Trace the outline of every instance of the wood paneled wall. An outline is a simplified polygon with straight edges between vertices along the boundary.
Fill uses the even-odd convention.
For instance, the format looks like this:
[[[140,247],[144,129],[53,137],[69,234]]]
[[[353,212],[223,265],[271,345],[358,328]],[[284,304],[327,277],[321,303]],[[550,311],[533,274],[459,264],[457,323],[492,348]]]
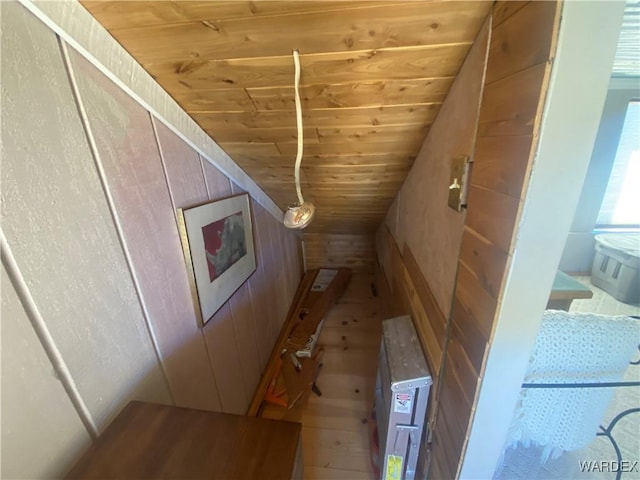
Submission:
[[[371,273],[375,271],[376,260],[375,255],[374,236],[369,234],[327,234],[305,233],[303,237],[306,269],[323,268],[335,268],[346,267],[357,273]]]
[[[377,234],[377,249],[392,292],[394,314],[410,313],[415,322],[434,382],[429,403],[428,416],[431,428],[436,424],[439,401],[438,396],[448,330],[447,324],[453,293],[459,248],[462,239],[465,213],[452,210],[447,205],[450,168],[450,159],[461,154],[472,156],[474,147],[490,28],[488,20],[481,30],[451,89],[414,165],[386,217],[386,223],[382,225]]]
[[[528,169],[537,145],[537,136],[554,50],[562,2],[544,1],[515,4],[504,2],[496,4],[488,59],[484,93],[480,113],[477,144],[468,201],[468,210],[458,263],[459,271],[456,283],[446,364],[441,393],[441,402],[452,407],[442,409],[442,420],[437,424],[435,436],[448,437],[455,454],[447,461],[443,450],[433,461],[441,477],[456,475],[463,455],[488,342],[490,337],[511,252],[512,239],[526,185]]]
[[[196,319],[176,223],[176,209],[242,192],[237,186],[114,84],[16,2],[2,6],[3,128],[2,202],[3,206],[3,265],[8,251],[16,260],[17,270],[7,270],[9,282],[2,290],[3,328],[3,418],[22,419],[26,424],[10,431],[12,423],[2,422],[3,477],[26,478],[61,476],[87,442],[89,435],[80,419],[85,413],[99,432],[130,399],[244,414],[302,274],[299,239],[256,202],[251,202],[258,269],[202,329]],[[30,325],[39,314],[54,343],[44,345],[45,351],[58,350],[86,412],[74,408],[65,391],[48,382],[52,367]],[[20,342],[31,354],[11,357],[11,373],[4,370],[6,356],[15,351],[12,342]],[[11,316],[11,328],[5,331],[5,314]],[[56,433],[55,447],[44,445]],[[53,418],[68,419],[63,427]],[[24,398],[24,392],[32,392],[33,399]]]
[[[449,280],[438,288],[436,270],[420,270],[442,310],[449,307],[443,300],[449,299],[452,305],[447,325],[446,341],[443,347],[442,367],[436,388],[437,415],[434,419],[430,478],[443,479],[455,478],[463,455],[486,351],[509,259],[512,239],[529,166],[536,144],[537,128],[546,89],[559,18],[560,3],[546,2],[498,2],[494,7],[482,97],[477,125],[477,136],[468,202],[468,209],[460,235],[459,249],[451,249],[447,260],[455,263],[446,267],[456,275],[444,275]],[[414,285],[399,282],[403,269],[410,270],[412,249],[401,217],[406,208],[401,201],[408,196],[402,189],[387,215],[387,221],[378,234],[378,253],[387,275],[392,271],[392,288],[401,293],[395,298],[410,298],[417,289]],[[414,196],[417,210],[423,212],[415,229],[422,232],[442,230],[443,223],[437,213],[429,210],[426,196]],[[440,350],[433,341],[422,340],[428,359]],[[410,303],[402,307],[416,318],[420,318]],[[388,225],[396,241],[387,239],[385,248],[385,231]],[[437,241],[430,240],[423,243],[430,248],[439,245]],[[429,265],[416,254],[417,266]],[[397,245],[409,246],[401,256]],[[449,128],[453,128],[454,120],[448,120]],[[438,117],[427,140],[432,136]]]

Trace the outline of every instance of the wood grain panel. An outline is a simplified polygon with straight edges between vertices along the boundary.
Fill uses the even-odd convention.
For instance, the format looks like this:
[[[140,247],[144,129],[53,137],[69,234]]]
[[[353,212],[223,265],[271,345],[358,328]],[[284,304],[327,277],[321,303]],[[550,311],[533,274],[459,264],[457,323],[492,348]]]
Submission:
[[[512,15],[499,25],[494,28],[487,65],[486,81],[487,85],[532,66],[545,63],[548,59],[554,25],[553,21],[556,11],[556,3],[548,1],[531,1],[520,10],[517,15]]]
[[[335,84],[318,84],[306,85],[300,88],[300,93],[303,109],[361,107],[387,105],[441,103],[450,89],[453,77],[379,81],[366,81]],[[257,110],[295,110],[293,86],[276,87],[250,88],[246,89]],[[184,108],[189,109],[187,104]]]
[[[529,1],[509,0],[500,0],[495,3],[493,14],[493,28],[495,28],[518,11],[529,3]]]
[[[474,275],[478,280],[484,289],[493,297],[497,298],[501,288],[501,284],[507,262],[507,253],[470,228],[466,227],[464,231],[459,257],[459,261],[463,263]]]
[[[206,478],[211,480],[246,479],[254,478],[275,479],[291,478],[300,442],[300,425],[187,409],[134,401],[129,403],[104,433],[78,462],[65,479],[95,480],[109,478]]]
[[[405,168],[405,165],[413,163],[415,157],[407,154],[397,153],[374,153],[363,155],[354,154],[338,155],[333,158],[340,158],[334,162],[333,159],[317,155],[304,155],[304,162],[301,167],[303,171],[316,168],[326,168],[332,170],[338,170],[344,168],[348,169],[353,167],[376,168]],[[261,168],[265,166],[282,167],[287,167],[291,173],[293,170],[293,162],[295,158],[292,159],[291,155],[280,155],[276,156],[236,156],[235,159],[243,168]]]
[[[489,38],[489,26],[485,25],[464,63],[440,112],[423,143],[419,154],[398,196],[400,206],[398,210],[396,235],[399,241],[408,245],[423,275],[427,278],[440,309],[448,316],[451,304],[457,261],[465,217],[465,213],[452,210],[447,204],[450,173],[450,159],[459,154],[472,155],[474,147],[482,87],[482,81]],[[435,228],[425,228],[423,222],[416,219],[426,219]]]
[[[470,46],[468,40],[453,44],[372,50],[356,50],[347,52],[310,54],[301,51],[301,76],[306,84],[333,84],[364,81],[382,81],[455,76]],[[264,56],[219,60],[185,59],[168,62],[165,58],[156,63],[143,64],[146,70],[169,92],[175,91],[225,89],[232,85],[243,88],[292,86],[293,80],[293,64],[290,45],[285,56]]]
[[[523,136],[511,136],[481,137],[477,140],[471,177],[472,184],[517,198],[521,194],[526,171],[526,165],[533,138],[529,135]]]
[[[214,94],[211,94],[207,91],[200,91],[183,88],[178,91],[172,92],[172,96],[181,106],[185,111],[217,111],[221,112],[234,111],[254,111],[254,104],[244,88],[221,88],[216,90]]]
[[[490,6],[490,2],[458,2],[462,5],[449,2],[435,2],[428,4],[429,23],[424,22],[425,4],[408,2],[357,10],[357,16],[341,11],[324,11],[274,15],[267,18],[245,17],[218,20],[214,17],[203,21],[114,29],[110,33],[142,64],[179,60],[196,57],[203,60],[234,58],[269,57],[290,54],[293,45],[304,54],[378,49],[392,46],[397,47],[442,44],[473,40],[473,32],[477,31]]]
[[[376,177],[380,175],[402,175],[403,179],[410,167],[404,164],[396,165],[360,166],[331,164],[327,165],[317,164],[311,161],[307,165],[303,166],[301,170],[302,182],[306,179],[312,178],[319,182],[329,179],[337,180],[353,178],[354,180],[361,176]],[[262,176],[278,178],[287,177],[293,177],[293,167],[289,158],[289,162],[284,166],[278,166],[271,164],[268,166],[259,166],[251,165],[250,170]]]
[[[305,159],[321,156],[324,162],[341,165],[350,156],[379,155],[378,161],[401,162],[400,157],[414,159],[429,128],[434,120],[493,2],[427,0],[392,2],[322,1],[291,2],[164,2],[155,4],[135,2],[97,2],[87,0],[84,4],[176,101],[243,167],[272,198],[280,197],[285,188],[293,191],[289,174],[281,176],[267,170],[252,170],[248,160],[265,164],[275,157],[290,156],[293,163],[295,144],[292,48],[301,53],[301,86],[306,145],[318,142],[327,146],[305,152]],[[340,193],[345,202],[331,210],[344,212],[352,222],[342,222],[340,216],[319,218],[315,229],[371,230],[367,220],[358,221],[350,207],[348,191]],[[305,195],[312,199],[319,186],[305,183]],[[384,195],[397,192],[399,182],[380,192]],[[291,201],[287,198],[277,202],[282,209]],[[329,178],[316,184],[329,184]],[[351,159],[355,166],[362,160]]]
[[[485,90],[479,128],[479,136],[529,135],[532,133],[540,99],[540,90],[547,68],[547,64],[540,64],[526,69],[487,86]]]
[[[220,127],[211,132],[211,136],[218,142],[223,143],[237,143],[241,142],[254,143],[274,143],[297,142],[297,130],[295,124],[295,117],[290,116],[289,118],[283,117],[283,123],[287,126],[247,128],[240,125],[225,125],[225,128]],[[304,143],[318,143],[318,139],[317,130],[312,127],[303,127],[303,134]]]
[[[161,4],[150,1],[122,1],[82,0],[82,4],[109,30],[114,29],[155,25],[161,25],[167,23],[182,23],[212,19],[228,19],[279,14],[284,12],[295,13],[351,9],[366,6],[386,5],[390,2],[377,2],[373,1],[365,3],[357,1],[336,1],[328,5],[324,0],[318,1],[311,0],[303,2],[271,1],[260,2],[242,1],[220,1],[213,3],[208,2],[183,0],[177,1],[165,1]]]
[[[474,230],[479,234],[506,252],[509,250],[519,204],[519,200],[497,192],[472,185],[469,189],[468,200],[468,211],[465,225]]]
[[[414,286],[413,282],[403,262],[399,280],[400,290],[404,298],[403,304],[407,307],[415,325],[418,336],[423,347],[430,372],[435,372],[439,372],[441,367],[443,346],[435,335],[431,321],[426,313],[424,308]],[[437,373],[433,376],[439,375]]]
[[[447,320],[438,305],[436,300],[409,247],[405,243],[403,251],[403,262],[417,294],[423,307],[436,339],[440,345],[444,345],[446,325]],[[435,372],[436,376],[439,373]]]
[[[359,127],[323,128],[318,128],[318,138],[322,143],[343,142],[391,142],[399,140],[405,141],[411,145],[423,142],[428,131],[428,125],[418,124],[405,124],[407,125],[375,127],[373,126],[367,128]]]
[[[431,447],[432,452],[431,455],[431,463],[429,472],[429,476],[435,479],[453,479],[456,473],[451,470],[455,464],[455,459],[453,460],[449,459],[447,453],[449,450],[444,444],[444,440],[441,440],[442,435],[438,435],[434,437]]]
[[[387,106],[352,108],[303,110],[303,117],[304,125],[308,127],[321,127],[332,128],[336,127],[381,126],[412,124],[430,124],[435,118],[439,109],[438,104],[429,104],[414,106]],[[280,111],[260,111],[256,112],[216,112],[206,113],[190,112],[192,117],[204,128],[213,132],[223,126],[239,124],[248,128],[269,128],[283,121],[289,121],[295,119],[291,114]],[[252,147],[249,143],[246,152],[251,152]],[[392,151],[383,150],[377,153],[384,152],[389,155]],[[266,150],[265,155],[272,154]],[[237,153],[242,154],[238,149]]]
[[[451,327],[452,334],[456,335],[463,347],[465,352],[476,372],[480,373],[488,339],[485,332],[481,329],[471,311],[462,304],[456,295],[452,309],[451,320]]]
[[[473,401],[497,311],[503,279],[508,266],[508,255],[529,162],[532,139],[536,137],[550,66],[551,48],[559,19],[560,2],[503,2],[496,5],[485,88],[480,113],[479,136],[460,257],[442,391],[442,415],[449,427],[454,426],[458,435],[468,436]],[[459,471],[462,459],[449,458],[449,469]],[[453,454],[461,457],[465,442],[454,446]],[[434,452],[442,458],[445,452]]]
[[[311,155],[332,156],[339,154],[353,154],[357,155],[362,154],[376,153],[382,151],[392,151],[401,152],[409,155],[414,153],[421,144],[421,139],[413,138],[411,143],[401,140],[386,142],[375,142],[359,143],[355,142],[345,143],[326,143],[312,144],[305,146],[305,151]],[[281,154],[295,155],[297,147],[295,143],[278,143],[277,146]]]
[[[375,266],[375,253],[372,235],[340,235],[305,233],[303,238],[306,263],[307,269],[324,268],[338,268],[343,267],[350,268],[353,272],[364,273],[373,273]]]
[[[482,333],[484,337],[488,339],[490,334],[496,306],[496,299],[492,298],[482,287],[479,281],[473,274],[464,264],[460,264],[459,269],[458,278],[456,284],[455,297],[460,303],[474,318],[474,322]]]

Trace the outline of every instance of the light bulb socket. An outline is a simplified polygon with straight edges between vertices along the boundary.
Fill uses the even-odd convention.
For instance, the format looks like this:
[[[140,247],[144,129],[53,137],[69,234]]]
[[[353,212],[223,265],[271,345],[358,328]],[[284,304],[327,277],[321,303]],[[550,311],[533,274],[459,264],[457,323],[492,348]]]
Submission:
[[[315,214],[315,206],[309,202],[305,202],[301,205],[294,205],[289,207],[285,213],[283,222],[286,227],[292,229],[302,229],[308,226],[311,222]]]

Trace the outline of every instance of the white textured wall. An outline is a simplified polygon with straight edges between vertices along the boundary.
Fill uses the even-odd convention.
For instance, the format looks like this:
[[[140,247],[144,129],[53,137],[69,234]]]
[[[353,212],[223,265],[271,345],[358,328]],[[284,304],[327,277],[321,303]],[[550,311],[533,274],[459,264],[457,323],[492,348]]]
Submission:
[[[171,401],[141,310],[78,114],[55,35],[17,3],[2,2],[2,229],[30,294],[69,370],[95,425],[100,429],[132,398],[166,403]],[[25,427],[7,441],[5,418],[20,419],[6,410],[3,402],[2,478],[16,471],[16,477],[29,478],[31,466],[29,450],[20,455],[9,455],[10,449],[28,443],[31,451],[49,450],[51,438]],[[20,375],[3,378],[3,391],[29,389],[33,398],[47,398],[52,377],[34,370],[32,375]],[[67,426],[65,409],[53,398],[40,404],[41,416],[56,417]],[[2,361],[16,361],[5,348],[20,340],[5,325],[8,321],[3,312]],[[50,465],[38,465],[41,475],[52,476],[61,470],[64,457],[48,455]],[[61,428],[55,441],[59,448],[75,442],[76,431],[70,422],[70,431]],[[10,287],[3,282],[3,301]],[[21,415],[29,416],[26,408]]]
[[[301,276],[296,233],[285,229],[278,218],[255,202],[265,194],[251,190],[258,269],[203,330],[196,320],[177,231],[175,209],[232,195],[229,178],[198,153],[190,143],[162,123],[130,92],[59,39],[51,28],[18,2],[1,2],[2,34],[2,224],[3,260],[9,279],[2,278],[2,334],[3,386],[2,463],[1,478],[54,478],[64,475],[95,434],[100,432],[130,399],[244,414]],[[54,2],[46,7],[64,9],[74,2]]]
[[[1,280],[2,284],[2,372],[2,478],[46,478],[64,474],[69,465],[89,444],[90,438],[61,384],[57,379],[43,348],[38,339],[3,268]],[[49,414],[53,410],[55,415]]]

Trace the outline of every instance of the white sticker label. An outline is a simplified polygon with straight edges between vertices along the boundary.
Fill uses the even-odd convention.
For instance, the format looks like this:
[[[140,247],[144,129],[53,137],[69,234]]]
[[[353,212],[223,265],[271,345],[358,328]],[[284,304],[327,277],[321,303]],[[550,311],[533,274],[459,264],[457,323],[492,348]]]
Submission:
[[[394,412],[399,413],[410,414],[412,411],[412,394],[408,393],[394,393]]]

